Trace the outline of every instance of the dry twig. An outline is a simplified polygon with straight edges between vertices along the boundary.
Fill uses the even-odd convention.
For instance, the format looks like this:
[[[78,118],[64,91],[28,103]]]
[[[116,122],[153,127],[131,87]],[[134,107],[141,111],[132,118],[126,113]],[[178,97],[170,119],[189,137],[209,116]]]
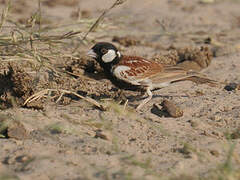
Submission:
[[[56,102],[59,102],[65,93],[66,94],[72,94],[82,99],[83,99],[91,104],[92,104],[102,110],[106,110],[106,108],[102,105],[93,99],[89,97],[85,97],[80,95],[75,92],[69,91],[70,90],[56,89],[45,89],[41,91],[37,93],[36,93],[31,96],[24,102],[23,106],[24,106],[28,103],[32,102],[32,101],[41,99],[43,97],[51,92],[61,92],[61,94],[57,100]]]
[[[97,27],[99,24],[101,20],[103,20],[104,17],[106,13],[107,13],[115,7],[124,3],[126,0],[116,0],[111,7],[103,11],[103,12],[98,18],[95,22],[90,28],[83,38],[82,37],[82,41],[84,41],[90,32],[94,31]]]
[[[1,15],[0,26],[0,32],[1,32],[3,25],[7,17],[10,7],[11,3],[10,5],[10,1],[9,0],[5,9],[4,9]]]

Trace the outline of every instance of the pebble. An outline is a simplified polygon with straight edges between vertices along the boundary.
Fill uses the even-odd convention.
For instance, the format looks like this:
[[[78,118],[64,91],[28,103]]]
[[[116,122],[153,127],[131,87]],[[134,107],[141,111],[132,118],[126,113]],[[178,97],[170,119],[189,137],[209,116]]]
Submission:
[[[1,132],[0,130],[0,135],[5,138],[13,138],[18,140],[22,140],[27,138],[29,134],[24,125],[19,121],[15,120],[11,117],[10,117],[3,115],[0,119],[0,126]]]
[[[182,117],[183,115],[183,110],[179,108],[179,107],[175,105],[176,104],[172,102],[167,100],[164,100],[162,103],[162,105],[165,111],[166,110],[170,116],[175,118]]]
[[[240,90],[240,84],[234,83],[230,83],[228,84],[223,88],[228,91]]]
[[[99,129],[95,131],[96,135],[95,133],[95,138],[101,138],[102,139],[111,141],[112,140],[112,136],[110,132],[106,131],[101,131],[103,130]]]
[[[216,150],[210,150],[210,152],[213,156],[218,157],[219,157],[220,153]]]
[[[196,127],[200,125],[199,124],[197,121],[189,120],[189,122],[192,127]]]

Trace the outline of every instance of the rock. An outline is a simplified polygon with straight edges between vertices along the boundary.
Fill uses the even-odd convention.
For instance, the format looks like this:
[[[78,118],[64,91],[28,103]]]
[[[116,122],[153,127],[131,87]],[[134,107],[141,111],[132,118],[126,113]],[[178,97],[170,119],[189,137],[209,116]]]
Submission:
[[[204,4],[208,4],[215,3],[216,0],[200,0],[199,2]]]
[[[11,138],[17,139],[19,140],[26,139],[28,137],[28,133],[23,124],[22,125],[19,121],[15,121],[11,123],[10,122],[8,129],[8,137]]]
[[[231,133],[230,137],[232,138],[230,139],[239,139],[240,137],[240,129],[239,129],[235,130],[235,131]]]
[[[177,117],[182,117],[183,115],[183,110],[176,106],[173,102],[166,100],[165,99],[162,103],[162,105],[165,111],[166,110],[170,116],[170,117],[179,118]]]
[[[126,47],[139,45],[140,44],[140,40],[135,37],[131,36],[122,37],[114,36],[112,40],[114,42],[116,42]]]
[[[18,140],[22,140],[27,138],[28,137],[28,133],[23,124],[19,121],[15,120],[9,116],[5,115],[1,115],[0,120],[0,137],[5,138],[13,138]]]
[[[225,90],[230,91],[239,90],[240,89],[240,85],[239,85],[235,83],[231,83],[227,84],[224,88]]]
[[[95,137],[96,138],[100,138],[106,140],[110,140],[111,141],[112,140],[112,136],[110,132],[106,131],[101,131],[103,130],[99,129],[94,132],[96,132]]]
[[[210,152],[213,156],[218,157],[219,157],[220,153],[216,150],[210,150]]]
[[[214,121],[218,121],[217,122],[221,120],[223,118],[219,115],[215,115],[209,118]]]
[[[191,127],[193,127],[194,128],[199,126],[199,123],[198,122],[193,120],[189,120],[188,122],[190,123]]]
[[[21,156],[17,156],[15,159],[17,162],[24,163],[29,161],[33,159],[31,156],[25,155],[19,155]]]

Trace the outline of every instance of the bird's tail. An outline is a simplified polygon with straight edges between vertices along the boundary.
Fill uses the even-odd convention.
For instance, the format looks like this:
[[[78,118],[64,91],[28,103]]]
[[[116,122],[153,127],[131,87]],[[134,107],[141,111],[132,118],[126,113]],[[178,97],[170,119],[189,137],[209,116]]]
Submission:
[[[183,79],[181,79],[181,81],[184,80],[188,80],[194,82],[198,84],[206,84],[210,86],[215,87],[219,86],[223,83],[221,83],[215,80],[209,78],[205,75],[201,73],[193,71],[188,71],[187,74],[188,77],[187,77]]]

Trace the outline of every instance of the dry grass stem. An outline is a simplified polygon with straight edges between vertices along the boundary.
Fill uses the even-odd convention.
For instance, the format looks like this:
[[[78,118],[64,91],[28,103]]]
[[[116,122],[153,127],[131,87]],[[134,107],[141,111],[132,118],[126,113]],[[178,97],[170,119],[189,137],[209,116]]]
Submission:
[[[102,105],[93,99],[89,97],[85,97],[78,94],[78,93],[67,90],[59,89],[45,89],[41,91],[37,93],[36,93],[31,96],[25,101],[23,105],[25,106],[28,103],[32,102],[32,101],[41,99],[41,98],[46,96],[44,95],[48,95],[52,92],[61,92],[61,94],[57,100],[55,101],[58,102],[59,102],[63,96],[63,95],[68,94],[72,94],[82,99],[83,99],[91,104],[92,104],[97,107],[101,110],[105,110],[106,108]]]
[[[123,109],[125,110],[127,106],[128,102],[128,100],[125,101],[127,102],[125,102],[123,107],[125,107]]]
[[[103,19],[106,13],[107,13],[114,8],[119,5],[124,4],[122,3],[126,2],[126,0],[116,0],[111,7],[103,11],[103,12],[94,23],[90,28],[83,38],[82,37],[82,41],[84,41],[90,32],[94,31],[97,27],[99,24]]]
[[[7,4],[6,8],[4,9],[1,15],[0,26],[0,32],[1,32],[3,25],[8,15],[8,14],[10,7],[11,3],[10,5],[10,1],[8,1]]]

